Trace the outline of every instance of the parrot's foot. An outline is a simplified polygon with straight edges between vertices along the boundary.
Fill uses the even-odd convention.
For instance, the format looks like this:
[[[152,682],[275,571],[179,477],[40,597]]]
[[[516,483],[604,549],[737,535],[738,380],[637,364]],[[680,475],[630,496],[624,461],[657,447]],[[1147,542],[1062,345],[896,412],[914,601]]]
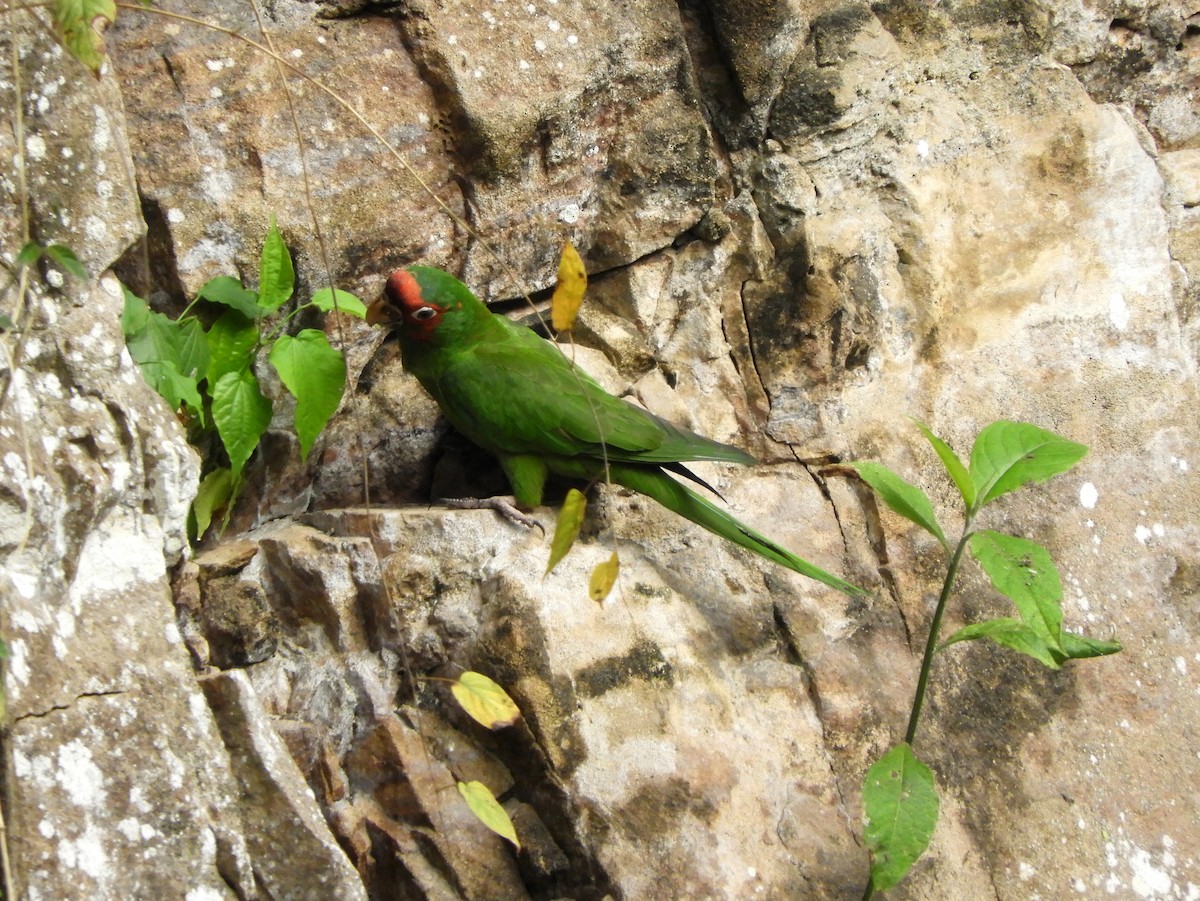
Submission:
[[[487,498],[453,498],[441,499],[439,502],[452,509],[491,509],[509,521],[531,529],[535,527],[539,529],[544,537],[546,533],[544,528],[538,520],[518,509],[511,498],[503,496],[494,496]]]

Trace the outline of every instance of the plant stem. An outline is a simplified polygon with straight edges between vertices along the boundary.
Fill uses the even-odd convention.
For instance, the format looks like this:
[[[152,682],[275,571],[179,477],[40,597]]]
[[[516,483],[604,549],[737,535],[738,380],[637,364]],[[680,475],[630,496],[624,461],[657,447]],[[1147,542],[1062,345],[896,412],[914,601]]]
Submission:
[[[912,747],[916,732],[923,706],[933,659],[937,647],[943,615],[956,579],[958,568],[971,536],[971,518],[969,514],[961,537],[949,562],[942,589],[936,606],[924,652],[920,672],[904,741]],[[869,878],[861,901],[871,901],[874,894],[874,881]]]
[[[946,575],[930,627],[905,738],[905,742],[912,746],[914,740],[925,697],[933,657],[937,647],[941,624],[946,605],[953,587],[962,556],[971,537],[970,520],[967,520],[961,537],[948,566]]]

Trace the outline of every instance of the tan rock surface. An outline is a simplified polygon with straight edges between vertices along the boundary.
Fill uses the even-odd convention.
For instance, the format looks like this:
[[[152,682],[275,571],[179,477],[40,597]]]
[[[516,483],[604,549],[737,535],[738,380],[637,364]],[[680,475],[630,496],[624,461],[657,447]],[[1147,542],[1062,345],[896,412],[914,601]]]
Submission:
[[[926,487],[952,524],[952,489],[906,414],[925,420],[965,455],[978,429],[996,418],[1026,419],[1090,446],[1071,474],[1001,502],[982,524],[1044,542],[1063,573],[1067,627],[1124,642],[1122,654],[1051,671],[988,644],[957,645],[939,656],[919,748],[939,777],[943,814],[931,848],[893,899],[1191,898],[1200,893],[1197,454],[1198,85],[1200,12],[1192,2],[843,3],[772,0],[665,3],[277,3],[265,21],[283,58],[336,88],[500,254],[493,259],[313,84],[293,79],[316,207],[338,282],[369,297],[389,269],[412,261],[452,267],[494,301],[547,286],[564,236],[584,251],[593,285],[576,334],[580,362],[613,391],[761,458],[760,468],[700,467],[737,515],[803,555],[876,590],[854,602],[752,558],[622,490],[595,489],[580,546],[545,578],[546,544],[485,512],[443,511],[433,498],[503,489],[498,468],[452,436],[380,336],[351,321],[328,329],[350,346],[352,394],[305,466],[286,431],[270,432],[226,541],[187,552],[184,522],[198,467],[179,427],[121,352],[119,291],[103,274],[146,226],[149,252],[128,254],[118,270],[167,310],[215,274],[253,273],[268,215],[275,213],[297,259],[301,293],[324,283],[287,108],[272,62],[226,34],[123,9],[108,39],[117,72],[92,82],[32,27],[3,32],[19,49],[33,238],[73,245],[94,279],[81,286],[41,268],[21,313],[6,288],[0,450],[0,635],[6,643],[5,811],[15,879],[28,897],[695,898],[860,898],[867,873],[857,789],[866,765],[900,737],[943,563],[936,542],[875,505],[830,463],[877,458]],[[497,678],[522,706],[522,723],[492,734],[465,717],[441,682],[468,667]],[[520,855],[470,818],[455,780],[480,778],[500,794],[527,843]],[[1003,611],[982,575],[968,571],[949,626]],[[5,262],[24,241],[15,180],[0,176]],[[604,606],[586,599],[587,572],[618,550],[623,576]],[[257,35],[245,4],[179,3],[175,8]],[[359,511],[364,453],[376,508]]]

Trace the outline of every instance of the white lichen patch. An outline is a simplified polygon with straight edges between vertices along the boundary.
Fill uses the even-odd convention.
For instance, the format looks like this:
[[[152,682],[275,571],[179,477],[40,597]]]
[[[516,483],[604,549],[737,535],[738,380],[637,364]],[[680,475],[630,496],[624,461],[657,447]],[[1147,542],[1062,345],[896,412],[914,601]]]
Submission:
[[[137,841],[140,835],[141,828],[139,822],[135,818],[127,817],[116,823],[116,828],[128,841],[132,842]]]
[[[108,150],[112,138],[110,121],[107,112],[102,105],[94,107],[95,125],[93,133],[93,142],[97,153],[101,154]]]
[[[30,610],[21,608],[12,612],[10,620],[11,626],[27,633],[36,633],[41,630],[42,624],[38,617]],[[26,595],[27,598],[33,595]]]
[[[207,237],[198,241],[185,253],[180,261],[180,268],[184,273],[192,272],[205,266],[228,271],[234,269],[234,255],[233,248],[227,244]]]
[[[200,180],[200,187],[206,201],[212,204],[223,204],[232,199],[234,192],[233,180],[230,174],[222,169],[216,169],[207,165]]]
[[[1123,296],[1119,294],[1115,294],[1110,298],[1109,305],[1109,318],[1115,328],[1122,331],[1128,326],[1130,319],[1130,310]]]
[[[206,700],[202,693],[198,691],[193,691],[189,693],[188,702],[189,711],[196,722],[202,731],[207,731],[211,714]]]
[[[1134,536],[1137,541],[1142,544],[1148,544],[1154,538],[1161,538],[1165,537],[1166,530],[1164,525],[1160,523],[1155,523],[1149,526],[1142,524],[1138,524],[1134,530]]]
[[[188,890],[184,897],[185,901],[222,901],[226,896],[212,887],[199,887]]]
[[[74,636],[76,629],[76,618],[69,610],[59,609],[55,615],[55,625],[60,635],[65,638],[69,638]]]
[[[77,805],[84,807],[93,807],[104,803],[107,794],[102,772],[93,760],[91,749],[77,739],[59,747],[57,755],[57,776],[59,784],[70,800]]]
[[[47,148],[45,140],[39,135],[31,134],[26,139],[25,145],[27,158],[31,161],[42,161],[45,157]]]
[[[146,814],[150,813],[153,808],[152,804],[146,799],[144,789],[141,785],[134,785],[130,788],[129,797],[129,804],[131,808],[139,813]]]
[[[108,223],[100,217],[95,215],[89,215],[84,222],[84,233],[88,242],[101,243],[109,234],[109,230]]]
[[[178,756],[167,747],[163,752],[163,758],[167,771],[167,782],[171,789],[177,791],[183,787],[185,780],[186,768]]]
[[[90,877],[98,881],[106,881],[111,878],[111,869],[103,844],[101,830],[95,825],[90,823],[83,835],[74,840],[64,839],[58,844],[58,854],[60,862],[68,869],[78,869]]]
[[[1118,826],[1115,836],[1105,843],[1105,861],[1109,871],[1104,881],[1105,890],[1111,895],[1120,894],[1123,888],[1131,892],[1129,896],[1147,900],[1185,898],[1190,900],[1200,897],[1200,887],[1190,882],[1186,886],[1177,884],[1178,864],[1174,851],[1175,842],[1170,835],[1163,835],[1160,840],[1161,850],[1154,852],[1141,847],[1126,835],[1124,827]]]
[[[24,639],[10,639],[9,646],[8,672],[14,682],[21,686],[28,685],[30,677],[30,669],[28,657],[28,647]],[[9,683],[10,690],[16,687]]]
[[[35,596],[38,585],[38,578],[35,574],[27,572],[22,572],[11,568],[8,574],[13,586],[22,597],[26,599],[31,599]]]
[[[42,374],[37,378],[36,385],[36,390],[45,397],[62,398],[65,396],[61,381],[55,373],[48,372]]]
[[[1080,488],[1079,497],[1081,505],[1086,509],[1094,509],[1098,500],[1098,491],[1094,484],[1090,482],[1085,482]]]
[[[165,566],[160,545],[153,542],[134,514],[123,511],[109,515],[107,522],[89,534],[81,552],[77,574],[69,589],[72,609],[81,610],[84,602],[94,597],[108,593],[127,591],[140,582],[149,583],[164,578]]]
[[[1155,864],[1148,852],[1139,848],[1135,848],[1128,861],[1133,874],[1130,885],[1135,894],[1141,898],[1168,897],[1172,889],[1172,880],[1166,869]]]

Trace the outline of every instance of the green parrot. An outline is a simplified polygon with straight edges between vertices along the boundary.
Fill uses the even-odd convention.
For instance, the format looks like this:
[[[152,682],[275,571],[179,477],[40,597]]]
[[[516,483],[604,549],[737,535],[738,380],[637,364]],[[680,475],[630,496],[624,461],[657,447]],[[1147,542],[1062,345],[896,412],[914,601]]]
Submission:
[[[862,595],[866,592],[804,560],[750,528],[668,474],[669,470],[708,487],[681,464],[685,461],[716,461],[752,465],[756,459],[738,448],[699,436],[609,393],[565,357],[558,346],[529,329],[492,312],[459,280],[435,267],[415,266],[393,272],[368,312],[368,322],[399,328],[403,365],[435,399],[449,422],[468,439],[497,457],[510,482],[517,504],[527,510],[540,504],[549,473],[585,480],[608,480],[650,497],[670,510],[743,548],[850,595]]]

